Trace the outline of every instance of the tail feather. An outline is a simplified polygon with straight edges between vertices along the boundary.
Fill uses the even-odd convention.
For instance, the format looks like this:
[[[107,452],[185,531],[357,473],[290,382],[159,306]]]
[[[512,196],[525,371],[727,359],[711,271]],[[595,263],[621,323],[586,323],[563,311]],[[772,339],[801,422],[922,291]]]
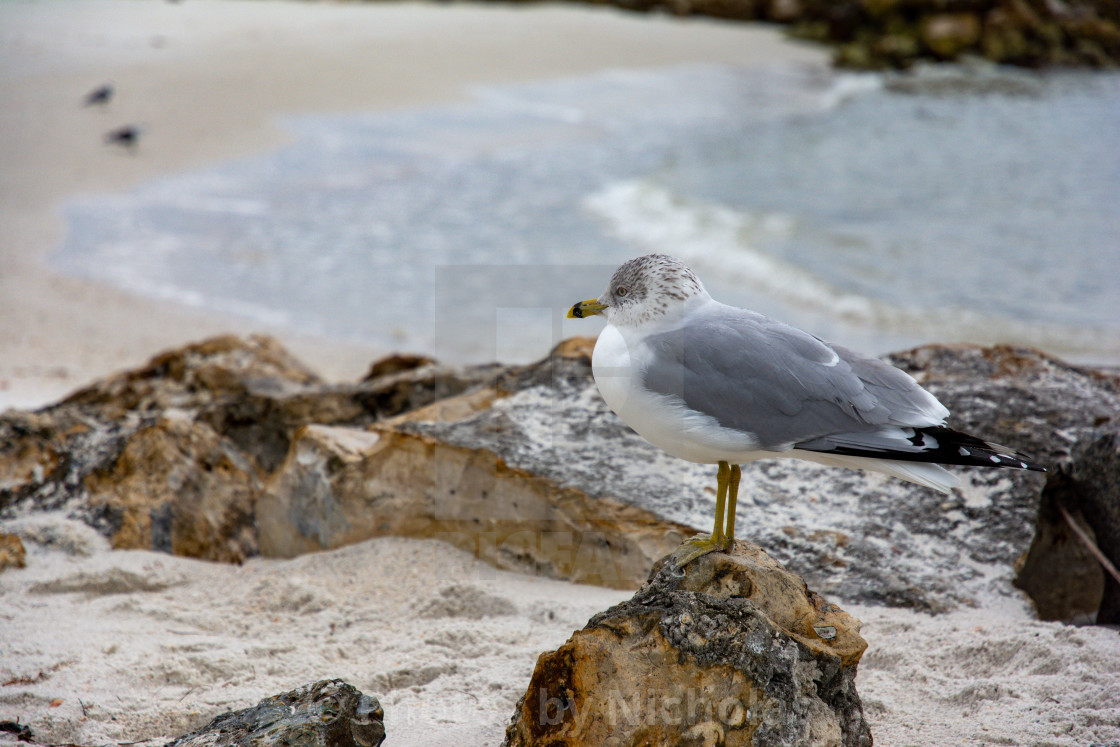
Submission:
[[[870,470],[884,473],[903,480],[921,485],[947,494],[960,483],[960,478],[937,464],[925,462],[911,462],[869,457],[834,455],[820,452],[794,451],[791,456],[831,466]]]

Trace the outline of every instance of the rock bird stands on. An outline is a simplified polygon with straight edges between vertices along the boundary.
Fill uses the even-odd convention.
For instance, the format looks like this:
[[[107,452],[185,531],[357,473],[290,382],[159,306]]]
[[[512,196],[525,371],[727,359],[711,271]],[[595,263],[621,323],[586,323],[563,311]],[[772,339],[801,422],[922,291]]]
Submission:
[[[572,306],[568,318],[603,315],[608,323],[596,342],[592,362],[595,381],[607,405],[643,438],[672,455],[694,462],[718,464],[715,525],[711,537],[689,539],[675,555],[681,565],[709,552],[729,548],[734,538],[735,510],[741,464],[764,458],[791,457],[833,466],[875,470],[947,493],[959,480],[938,464],[1002,467],[1045,471],[1025,455],[943,426],[949,411],[906,373],[875,358],[866,357],[755,312],[728,306],[713,300],[697,277],[680,261],[667,255],[647,255],[626,262],[615,272],[604,295]]]

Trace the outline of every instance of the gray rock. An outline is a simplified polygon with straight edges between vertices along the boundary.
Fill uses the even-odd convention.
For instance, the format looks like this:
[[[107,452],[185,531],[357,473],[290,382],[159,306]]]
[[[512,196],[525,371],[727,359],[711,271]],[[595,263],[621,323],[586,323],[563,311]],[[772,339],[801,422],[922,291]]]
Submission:
[[[744,469],[739,500],[739,535],[758,543],[824,593],[849,601],[903,606],[932,611],[979,603],[993,594],[1016,595],[1011,583],[1014,563],[1029,547],[1045,475],[998,469],[962,469],[962,491],[949,497],[887,477],[786,460],[757,462]],[[607,409],[594,387],[588,360],[568,356],[510,375],[515,393],[470,416],[455,420],[404,423],[400,428],[446,443],[493,452],[508,465],[597,497],[637,506],[662,518],[709,532],[714,508],[714,468],[674,459],[642,440]],[[1069,366],[1030,349],[928,346],[893,356],[892,362],[910,371],[952,410],[950,425],[1025,451],[1046,464],[1055,464],[1098,423],[1120,411],[1120,386],[1114,378]]]
[[[265,699],[253,707],[220,715],[203,728],[169,742],[166,747],[328,747],[378,747],[385,737],[382,708],[376,698],[363,694],[352,686],[340,680],[323,680]]]
[[[1033,543],[1016,579],[1016,584],[1030,595],[1041,619],[1120,624],[1120,585],[1100,564],[1071,529],[1059,510],[1059,505],[1078,523],[1116,568],[1120,565],[1120,423],[1110,423],[1080,439],[1068,459],[1063,461],[1042,495]]]

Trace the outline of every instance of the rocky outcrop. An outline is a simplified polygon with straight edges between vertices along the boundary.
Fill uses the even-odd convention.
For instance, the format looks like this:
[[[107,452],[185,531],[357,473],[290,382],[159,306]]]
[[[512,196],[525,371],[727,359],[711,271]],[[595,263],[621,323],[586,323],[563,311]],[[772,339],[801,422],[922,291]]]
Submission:
[[[680,569],[670,557],[661,562],[633,598],[599,614],[558,649],[542,655],[507,730],[506,746],[607,744],[622,745],[871,745],[871,737],[854,684],[857,666],[867,643],[859,636],[859,622],[808,589],[805,584],[752,543],[738,542],[730,553],[711,553]]]
[[[161,356],[145,368],[96,385],[48,409],[0,415],[0,520],[51,509],[95,527],[118,547],[139,547],[230,561],[257,553],[288,556],[384,535],[443,538],[505,568],[626,588],[638,586],[652,563],[690,533],[709,529],[714,507],[714,469],[671,458],[640,438],[605,407],[590,375],[591,340],[566,340],[547,358],[528,366],[451,369],[421,359],[387,361],[371,379],[350,385],[324,385],[267,340],[221,338]],[[758,543],[823,593],[848,600],[938,610],[1016,593],[1011,584],[1015,564],[1030,548],[1046,475],[1005,470],[962,469],[963,489],[948,498],[894,479],[787,460],[771,460],[746,466],[739,496],[739,535]],[[1021,449],[1051,467],[1068,461],[1078,444],[1120,413],[1120,380],[1022,349],[927,346],[893,356],[949,406],[954,426]]]
[[[265,699],[253,707],[220,715],[203,728],[172,741],[166,747],[283,747],[291,745],[306,747],[378,747],[385,738],[383,711],[377,699],[363,694],[352,686],[340,680],[323,680]]]
[[[739,535],[757,542],[825,593],[850,600],[935,610],[976,603],[994,593],[1014,594],[1010,583],[1014,563],[1029,547],[1044,475],[980,469],[961,470],[965,483],[960,493],[947,497],[889,478],[784,460],[755,463],[744,469],[739,502]],[[487,449],[509,465],[595,497],[614,499],[684,525],[707,529],[713,512],[714,469],[668,457],[629,430],[605,406],[576,359],[554,367],[552,379],[520,389],[467,416],[399,423],[397,429],[452,445]],[[909,369],[945,401],[955,415],[951,424],[1027,451],[1048,464],[1067,456],[1072,445],[1099,419],[1120,411],[1120,391],[1112,380],[1062,364],[1035,351],[1001,348],[931,346],[895,356],[893,362]]]
[[[153,549],[221,561],[238,561],[259,552],[254,512],[264,478],[284,460],[295,432],[307,423],[363,425],[458,393],[494,376],[493,366],[454,370],[421,361],[416,365],[385,364],[386,373],[351,385],[327,385],[268,337],[223,337],[211,339],[157,356],[144,367],[98,382],[39,412],[8,412],[0,417],[0,517],[10,518],[33,511],[58,510],[96,527],[118,548]]]
[[[527,461],[505,446],[512,439],[533,450],[549,445],[550,433],[521,430],[542,425],[533,413],[517,411],[533,419],[524,420],[505,415],[508,402],[535,401],[538,412],[564,403],[555,390],[569,381],[588,395],[590,340],[573,340],[559,345],[547,359],[533,366],[508,368],[490,383],[379,423],[367,430],[310,425],[300,430],[285,462],[270,479],[257,511],[262,553],[285,557],[386,535],[444,539],[502,568],[621,588],[635,588],[645,579],[652,563],[693,533],[690,527],[664,518],[641,506],[618,500],[600,485],[593,491],[568,479],[563,469],[545,470],[545,462],[557,454],[541,454]],[[565,418],[586,418],[579,402],[571,402]]]
[[[1120,623],[1120,582],[1107,571],[1070,522],[1076,523],[1087,538],[1116,569],[1120,566],[1120,424],[1110,423],[1079,440],[1069,459],[1062,463],[1041,498],[1034,538],[1028,554],[1021,565],[1015,583],[1030,595],[1041,619],[1115,624]]]
[[[837,45],[836,60],[839,65],[861,68],[906,68],[919,59],[954,60],[966,55],[983,57],[997,63],[1031,67],[1064,66],[1115,67],[1120,61],[1120,5],[1096,0],[1068,0],[1059,3],[1042,0],[830,0],[590,0],[634,10],[649,11],[665,10],[678,15],[700,15],[741,20],[760,20],[791,25],[794,36]]]

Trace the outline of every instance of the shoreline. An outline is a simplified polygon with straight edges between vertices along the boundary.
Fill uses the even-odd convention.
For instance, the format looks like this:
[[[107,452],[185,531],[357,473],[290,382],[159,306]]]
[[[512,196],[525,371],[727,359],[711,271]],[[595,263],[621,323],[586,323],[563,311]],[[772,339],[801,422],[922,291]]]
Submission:
[[[231,315],[137,295],[53,270],[48,259],[66,234],[60,206],[78,195],[126,192],[149,180],[282,147],[293,138],[277,124],[282,117],[309,113],[382,111],[467,100],[473,86],[551,79],[621,68],[652,68],[695,62],[751,66],[780,63],[827,64],[827,51],[784,39],[781,30],[705,19],[640,15],[603,7],[400,4],[384,5],[301,4],[272,0],[197,0],[184,4],[97,0],[77,6],[11,5],[0,6],[0,109],[3,135],[0,142],[0,332],[0,407],[40,407],[101,376],[142,363],[163,350],[224,332],[272,334],[328,379],[356,378],[383,349],[294,333]],[[101,144],[103,133],[126,122],[148,127],[133,153]],[[113,82],[117,94],[104,108],[80,106],[86,92],[106,82]]]

